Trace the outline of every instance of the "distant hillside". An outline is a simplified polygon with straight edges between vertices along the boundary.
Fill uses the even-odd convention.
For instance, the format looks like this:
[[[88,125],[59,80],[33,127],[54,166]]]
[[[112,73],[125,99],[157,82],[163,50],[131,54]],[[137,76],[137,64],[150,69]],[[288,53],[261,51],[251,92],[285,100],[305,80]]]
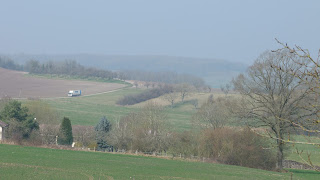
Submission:
[[[60,61],[68,59],[71,60],[75,60],[83,65],[102,68],[105,69],[117,71],[122,70],[138,70],[158,72],[169,71],[180,73],[187,73],[201,77],[210,85],[214,87],[218,87],[230,81],[233,77],[242,72],[244,72],[247,67],[245,64],[216,59],[194,58],[183,57],[165,56],[137,55],[97,55],[85,54],[63,55],[38,55],[18,54],[2,55],[13,59],[15,62],[23,63],[31,59],[42,61]]]

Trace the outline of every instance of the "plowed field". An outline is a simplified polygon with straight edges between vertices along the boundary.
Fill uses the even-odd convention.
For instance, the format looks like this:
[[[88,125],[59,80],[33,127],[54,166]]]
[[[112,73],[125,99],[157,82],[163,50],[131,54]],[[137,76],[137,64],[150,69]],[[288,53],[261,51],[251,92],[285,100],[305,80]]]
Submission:
[[[88,81],[72,80],[65,80],[51,79],[31,77],[25,76],[25,72],[14,71],[0,68],[0,98],[7,96],[13,98],[44,98],[63,97],[67,97],[68,90],[81,90],[83,96],[89,95],[106,92],[121,88],[126,86],[122,84],[110,83],[104,83]]]

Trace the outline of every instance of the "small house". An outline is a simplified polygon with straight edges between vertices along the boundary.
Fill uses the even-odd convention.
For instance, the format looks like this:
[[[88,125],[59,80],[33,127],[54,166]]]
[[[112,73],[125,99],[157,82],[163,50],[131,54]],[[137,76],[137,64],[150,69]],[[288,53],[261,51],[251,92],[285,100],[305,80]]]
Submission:
[[[2,141],[5,137],[5,130],[8,125],[9,124],[7,124],[0,120],[0,141]]]

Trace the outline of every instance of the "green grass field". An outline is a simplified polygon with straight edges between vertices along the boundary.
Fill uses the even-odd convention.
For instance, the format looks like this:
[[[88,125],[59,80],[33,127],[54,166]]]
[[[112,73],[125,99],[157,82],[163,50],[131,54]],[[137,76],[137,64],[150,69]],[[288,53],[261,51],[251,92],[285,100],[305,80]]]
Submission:
[[[305,163],[304,160],[308,160],[308,153],[312,154],[311,155],[310,158],[312,163],[317,166],[320,166],[320,147],[315,145],[297,144],[288,144],[289,148],[286,153],[287,157],[286,159],[288,159],[300,162]],[[293,137],[295,141],[308,142],[316,143],[320,143],[320,138],[312,137],[308,137],[300,135],[299,136],[295,136]],[[301,157],[298,155],[296,151],[297,149],[301,152],[302,151]],[[301,158],[302,156],[302,160]]]
[[[109,93],[101,94],[93,96],[81,97],[50,99],[46,99],[45,101],[57,110],[60,116],[65,116],[70,118],[73,125],[88,125],[92,126],[96,125],[102,116],[106,116],[110,121],[115,121],[128,114],[128,113],[137,111],[146,104],[144,103],[132,106],[122,106],[116,105],[116,101],[120,98],[128,94],[133,94],[142,92],[144,90],[132,88],[124,88],[124,89],[117,91]],[[191,125],[190,122],[192,114],[196,110],[187,110],[182,107],[174,108],[166,107],[165,113],[167,114],[168,120],[172,126],[179,130],[190,129]]]
[[[125,94],[130,93],[138,93],[141,91],[131,88],[125,89],[110,93],[95,95],[96,96],[80,97],[67,98],[55,99],[50,99],[44,100],[57,110],[60,116],[65,116],[70,118],[73,125],[88,125],[92,126],[96,125],[99,120],[100,120],[102,116],[106,116],[109,120],[114,121],[125,115],[130,112],[136,110],[136,108],[120,106],[118,106],[114,103],[121,97]]]
[[[45,101],[57,110],[60,116],[65,116],[70,118],[73,125],[84,125],[95,126],[103,115],[105,116],[110,120],[114,122],[129,113],[137,111],[148,102],[144,102],[131,106],[122,106],[116,105],[116,101],[120,98],[126,95],[140,93],[144,90],[133,88],[125,88],[118,91],[93,96],[55,99],[46,99]],[[192,115],[197,111],[191,104],[178,104],[172,108],[168,105],[170,104],[159,97],[153,100],[165,106],[165,111],[168,117],[168,120],[172,128],[177,131],[188,130],[192,127],[190,120],[192,119]],[[312,162],[316,165],[320,166],[320,148],[310,145],[295,145],[295,147],[289,147],[286,153],[286,159],[294,160],[300,162],[305,162],[295,153],[295,149],[304,150],[302,157],[307,160],[307,152],[311,153]],[[195,93],[187,97],[186,101],[193,99],[198,99],[200,105],[208,99],[209,93]],[[304,140],[302,136],[295,136],[296,140],[302,141]],[[215,94],[215,97],[223,95],[221,94]]]
[[[43,75],[27,74],[24,76],[28,76],[40,78],[55,79],[78,80],[84,80],[108,83],[117,83],[126,84],[127,87],[115,92],[83,97],[63,98],[57,98],[45,99],[45,101],[57,110],[61,118],[65,116],[70,118],[73,125],[95,126],[101,118],[102,116],[106,116],[110,121],[115,121],[128,114],[128,113],[137,111],[148,103],[144,102],[130,106],[122,106],[116,105],[116,101],[128,94],[135,94],[143,92],[143,89],[129,88],[133,85],[119,80],[108,80],[96,78],[86,79],[64,75]],[[169,106],[169,102],[164,101],[161,97],[151,100],[155,101],[161,105],[165,106],[165,112],[167,115],[170,125],[175,129],[179,131],[188,130],[192,127],[191,122],[192,114],[196,112],[196,109],[190,104],[185,104],[172,108]],[[208,99],[209,93],[192,93],[185,100],[198,99],[200,105]],[[177,96],[176,102],[179,104],[180,99]],[[215,97],[220,95],[215,94]]]
[[[77,151],[50,149],[0,144],[0,179],[131,179],[164,179],[290,179],[290,173],[280,173],[242,167],[208,163],[184,161],[180,160],[172,160],[150,157],[128,155],[92,152]],[[320,176],[320,173],[312,171],[292,170],[294,179],[315,179]]]

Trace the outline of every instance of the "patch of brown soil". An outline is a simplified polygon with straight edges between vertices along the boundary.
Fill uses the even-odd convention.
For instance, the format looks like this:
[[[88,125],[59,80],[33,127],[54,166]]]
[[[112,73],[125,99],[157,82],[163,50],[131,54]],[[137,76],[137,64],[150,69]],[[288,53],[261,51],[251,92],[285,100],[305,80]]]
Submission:
[[[14,71],[0,68],[0,98],[4,97],[19,98],[42,98],[63,97],[67,97],[68,90],[81,90],[83,95],[89,95],[101,93],[110,91],[124,87],[125,85],[113,83],[104,83],[88,81],[72,80],[60,80],[50,79],[31,77],[24,76],[25,72]]]

